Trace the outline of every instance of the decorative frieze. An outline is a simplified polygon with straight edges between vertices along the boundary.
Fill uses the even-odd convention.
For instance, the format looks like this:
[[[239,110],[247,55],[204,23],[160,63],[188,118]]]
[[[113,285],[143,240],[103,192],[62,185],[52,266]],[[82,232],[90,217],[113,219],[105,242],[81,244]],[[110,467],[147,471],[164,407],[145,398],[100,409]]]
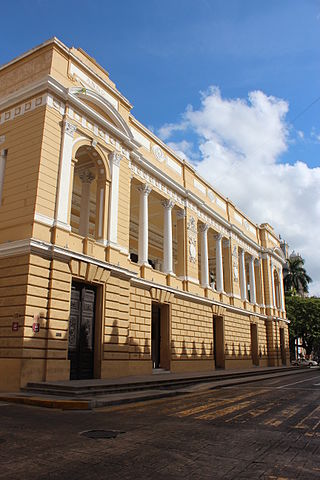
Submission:
[[[119,152],[129,160],[129,151],[123,147],[120,141],[111,135],[98,125],[89,120],[86,116],[70,107],[68,107],[67,112],[67,116],[75,121],[80,124],[84,129],[88,130],[106,144],[114,147],[117,152]]]
[[[196,263],[197,257],[197,224],[195,219],[192,215],[187,223],[188,241],[189,261],[192,263]]]
[[[27,101],[25,101],[15,107],[3,112],[0,117],[0,124],[2,124],[15,119],[15,118],[31,111],[42,106],[46,105],[47,101],[47,94],[43,94]]]

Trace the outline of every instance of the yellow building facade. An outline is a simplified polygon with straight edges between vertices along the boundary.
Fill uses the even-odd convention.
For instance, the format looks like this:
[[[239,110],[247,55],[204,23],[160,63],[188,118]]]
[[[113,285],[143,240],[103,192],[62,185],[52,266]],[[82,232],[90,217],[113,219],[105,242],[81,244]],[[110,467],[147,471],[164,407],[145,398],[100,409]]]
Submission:
[[[164,369],[172,372],[209,371],[218,368],[247,368],[253,366],[274,366],[288,364],[288,324],[285,313],[282,277],[282,267],[285,261],[277,235],[268,224],[256,225],[229,200],[219,193],[185,161],[133,117],[130,102],[119,92],[106,71],[81,49],[68,48],[57,39],[51,39],[0,68],[0,390],[16,390],[32,381],[47,381],[83,378],[104,378],[147,374]]]

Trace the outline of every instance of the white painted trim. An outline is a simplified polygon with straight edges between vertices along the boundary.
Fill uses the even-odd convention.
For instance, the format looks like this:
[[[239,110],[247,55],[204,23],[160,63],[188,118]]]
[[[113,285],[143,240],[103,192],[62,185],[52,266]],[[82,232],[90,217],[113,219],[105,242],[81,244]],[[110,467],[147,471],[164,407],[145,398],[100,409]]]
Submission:
[[[6,156],[6,151],[5,149],[0,151],[0,207],[2,204],[2,196],[4,181],[6,165],[7,155]]]
[[[104,85],[104,87],[110,91],[116,96],[121,99],[131,108],[133,107],[127,98],[122,94],[108,83],[86,64],[81,61],[81,59],[72,53],[70,48],[69,48],[57,38],[54,37],[18,56],[9,62],[0,66],[0,71],[17,62],[22,59],[52,43],[58,46],[66,53],[77,63],[86,71]]]
[[[5,106],[9,101],[13,103],[22,96],[27,96],[32,92],[40,91],[46,88],[50,88],[64,98],[74,102],[81,109],[95,118],[107,128],[119,136],[130,149],[133,149],[132,154],[137,161],[142,163],[145,168],[153,173],[156,177],[161,178],[164,182],[172,187],[177,191],[185,198],[189,198],[193,200],[199,209],[200,216],[205,211],[208,215],[226,228],[227,234],[234,233],[238,242],[241,238],[247,245],[254,249],[255,253],[268,251],[269,254],[281,264],[283,264],[283,260],[276,253],[257,244],[234,225],[230,223],[202,201],[199,197],[184,188],[145,159],[136,153],[136,145],[121,132],[113,126],[102,117],[89,107],[74,96],[56,80],[48,75],[33,85],[24,88],[12,95],[2,100],[1,105]],[[142,128],[139,122],[136,123]],[[48,101],[50,103],[49,94]],[[246,218],[245,214],[241,214]]]
[[[59,228],[69,232],[71,232],[71,226],[67,223],[62,222],[58,220],[55,220],[54,222],[54,226],[60,227]]]
[[[56,197],[56,215],[55,217],[57,222],[67,225],[68,224],[69,206],[69,199],[73,192],[70,192],[71,170],[72,157],[73,139],[74,132],[76,131],[76,126],[67,121],[64,121],[62,135],[62,144],[60,160],[58,185]]]
[[[108,239],[110,243],[117,244],[118,232],[118,215],[119,193],[120,164],[121,159],[121,155],[117,154],[113,152],[114,153],[109,154],[110,169],[111,175],[110,201],[109,209],[108,222],[109,220],[108,229]]]
[[[49,217],[40,213],[38,213],[36,212],[34,216],[34,221],[36,221],[38,223],[52,227],[54,224],[54,218]]]
[[[142,285],[149,287],[155,287],[173,293],[177,296],[194,300],[199,303],[222,306],[229,311],[235,311],[247,316],[254,315],[263,319],[267,319],[268,315],[250,312],[243,309],[239,308],[192,294],[187,292],[138,278],[137,273],[124,268],[113,265],[107,262],[96,259],[87,255],[69,251],[68,249],[56,246],[50,243],[44,242],[34,239],[25,239],[20,241],[8,242],[0,245],[0,258],[14,257],[20,254],[24,254],[32,252],[46,254],[51,258],[59,256],[65,259],[74,259],[79,260],[99,266],[130,278],[133,284]],[[289,324],[289,320],[278,317],[273,317],[272,320],[279,320]]]

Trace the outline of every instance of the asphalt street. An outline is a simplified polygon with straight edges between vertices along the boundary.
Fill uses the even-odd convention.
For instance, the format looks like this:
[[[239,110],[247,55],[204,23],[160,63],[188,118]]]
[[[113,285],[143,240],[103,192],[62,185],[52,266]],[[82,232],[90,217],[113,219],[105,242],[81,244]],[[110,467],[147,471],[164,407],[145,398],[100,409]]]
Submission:
[[[191,479],[195,480],[212,479],[309,479],[320,479],[320,369],[309,369],[303,374],[275,378],[244,385],[121,407],[107,407],[91,411],[63,411],[0,403],[0,479],[20,480],[127,479]],[[86,431],[104,430],[93,435],[105,435],[112,438],[88,438]]]

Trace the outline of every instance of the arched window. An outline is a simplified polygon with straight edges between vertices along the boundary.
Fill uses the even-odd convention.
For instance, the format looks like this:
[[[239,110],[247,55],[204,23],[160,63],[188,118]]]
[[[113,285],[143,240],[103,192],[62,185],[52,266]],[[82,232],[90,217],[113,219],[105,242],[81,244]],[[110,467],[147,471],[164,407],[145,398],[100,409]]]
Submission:
[[[273,275],[274,282],[275,300],[275,306],[279,309],[281,304],[280,299],[281,290],[280,289],[280,281],[278,273],[276,270],[274,270]]]
[[[102,159],[98,152],[93,147],[85,145],[80,147],[75,154],[75,163],[73,179],[73,184],[71,204],[71,216],[70,221],[71,227],[71,231],[84,237],[99,239],[104,237],[104,213],[105,199],[108,192],[106,192],[106,173]]]

